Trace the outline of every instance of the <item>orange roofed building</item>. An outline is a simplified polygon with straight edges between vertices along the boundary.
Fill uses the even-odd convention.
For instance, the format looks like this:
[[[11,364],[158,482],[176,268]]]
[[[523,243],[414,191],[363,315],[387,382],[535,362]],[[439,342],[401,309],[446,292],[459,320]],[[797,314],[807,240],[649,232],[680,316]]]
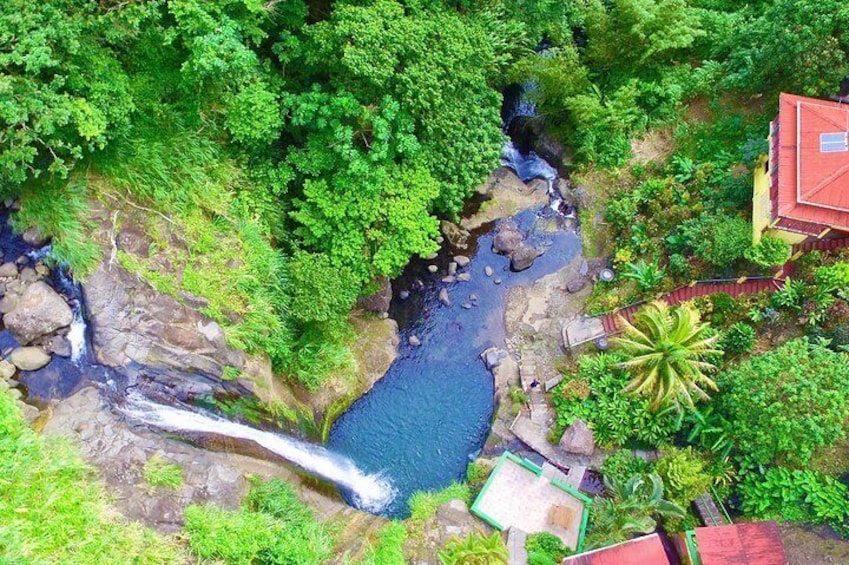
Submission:
[[[822,100],[781,93],[778,117],[770,124],[769,155],[762,157],[755,172],[753,202],[753,242],[758,243],[765,232],[793,244],[835,236],[849,237],[849,104]]]

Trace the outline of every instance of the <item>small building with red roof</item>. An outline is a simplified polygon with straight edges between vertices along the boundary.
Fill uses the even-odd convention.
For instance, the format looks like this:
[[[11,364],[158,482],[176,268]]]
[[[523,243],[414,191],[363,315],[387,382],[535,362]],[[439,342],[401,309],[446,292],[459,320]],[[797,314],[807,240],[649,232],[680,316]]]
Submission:
[[[695,565],[787,565],[787,559],[777,522],[770,522],[745,523],[697,528],[686,533],[686,547],[687,557],[682,559],[683,563]]]
[[[758,242],[764,233],[769,233],[792,244],[829,237],[849,235],[849,104],[804,97],[782,93],[779,99],[779,112],[775,120],[770,124],[769,153],[761,158],[755,172],[753,199],[753,211],[754,243]]]
[[[610,546],[568,557],[562,561],[562,565],[672,565],[663,543],[658,534],[655,533]]]

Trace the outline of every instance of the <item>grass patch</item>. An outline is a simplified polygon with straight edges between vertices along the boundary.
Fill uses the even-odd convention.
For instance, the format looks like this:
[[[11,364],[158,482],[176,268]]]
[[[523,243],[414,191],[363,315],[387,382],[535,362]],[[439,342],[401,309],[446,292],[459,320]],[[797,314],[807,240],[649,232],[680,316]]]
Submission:
[[[458,499],[463,500],[466,504],[470,504],[470,491],[468,485],[463,483],[453,483],[443,490],[430,492],[422,491],[414,493],[408,502],[411,514],[410,520],[414,522],[423,522],[428,520],[434,516],[439,506],[454,499]]]
[[[13,400],[6,392],[0,392],[0,563],[20,564],[65,563],[77,565],[185,563],[185,557],[173,540],[159,536],[137,524],[124,522],[108,504],[104,488],[95,478],[91,470],[68,443],[54,438],[43,438],[25,425]]]
[[[89,209],[86,197],[85,183],[74,177],[70,182],[47,182],[23,191],[19,200],[21,208],[12,218],[12,225],[16,231],[22,232],[28,228],[35,228],[44,236],[52,239],[52,248],[51,259],[56,263],[68,266],[78,280],[83,280],[95,270],[102,257],[101,250],[90,234],[93,225],[88,221]]]
[[[406,565],[407,561],[404,555],[403,548],[405,542],[407,538],[407,530],[402,522],[394,521],[385,526],[378,532],[374,543],[369,545],[366,550],[365,557],[357,563],[360,565]]]
[[[184,480],[183,471],[181,467],[175,464],[168,463],[158,454],[156,454],[146,461],[143,470],[143,479],[150,485],[154,487],[165,487],[175,489],[182,486]]]
[[[236,511],[228,511],[211,505],[187,507],[185,514],[185,529],[192,552],[203,560],[219,560],[225,563],[235,565],[318,565],[332,557],[333,541],[324,525],[315,520],[310,510],[298,500],[290,485],[278,479],[265,482],[256,481],[242,508]]]

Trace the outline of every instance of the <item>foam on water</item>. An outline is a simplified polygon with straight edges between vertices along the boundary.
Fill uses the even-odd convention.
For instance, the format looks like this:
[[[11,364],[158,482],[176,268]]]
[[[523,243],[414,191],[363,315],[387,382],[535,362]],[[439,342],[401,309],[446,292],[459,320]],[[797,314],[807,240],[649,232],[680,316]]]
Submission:
[[[288,461],[315,475],[332,482],[352,494],[358,507],[370,512],[378,513],[391,503],[396,494],[389,481],[377,474],[365,474],[347,457],[331,452],[323,447],[306,443],[284,435],[260,430],[221,418],[155,403],[135,394],[129,394],[125,406],[120,409],[127,416],[147,424],[175,432],[196,432],[207,433],[251,441],[279,455]]]

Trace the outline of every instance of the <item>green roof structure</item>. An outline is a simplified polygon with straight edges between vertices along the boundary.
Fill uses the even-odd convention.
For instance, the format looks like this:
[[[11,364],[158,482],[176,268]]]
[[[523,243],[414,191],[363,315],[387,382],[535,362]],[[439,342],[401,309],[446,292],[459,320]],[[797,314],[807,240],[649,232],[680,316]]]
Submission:
[[[558,479],[544,476],[542,468],[506,450],[492,471],[481,492],[472,505],[471,512],[498,530],[517,529],[529,534],[547,532],[559,537],[567,547],[580,552],[583,546],[591,499],[570,485]]]

